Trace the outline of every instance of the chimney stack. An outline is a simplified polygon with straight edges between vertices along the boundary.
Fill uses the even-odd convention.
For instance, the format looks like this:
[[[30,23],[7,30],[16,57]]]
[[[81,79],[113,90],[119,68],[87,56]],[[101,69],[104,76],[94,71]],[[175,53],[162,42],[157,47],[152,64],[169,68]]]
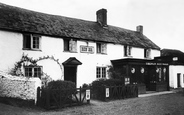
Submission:
[[[97,21],[100,25],[104,27],[105,26],[107,26],[107,10],[105,9],[101,9],[96,12],[97,17]]]
[[[136,31],[142,33],[143,35],[143,27],[144,26],[140,25],[136,27]]]

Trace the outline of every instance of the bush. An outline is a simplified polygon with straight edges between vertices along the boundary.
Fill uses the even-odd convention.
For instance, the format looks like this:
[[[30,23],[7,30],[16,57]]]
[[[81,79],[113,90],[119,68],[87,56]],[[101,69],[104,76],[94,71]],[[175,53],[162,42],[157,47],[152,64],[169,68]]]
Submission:
[[[122,85],[120,86],[124,85],[122,81],[119,79],[100,79],[92,82],[92,87],[91,85],[92,90],[93,94],[92,92],[92,97],[95,99],[104,100],[105,98],[105,88],[104,90],[105,87],[103,86],[117,86]]]
[[[46,88],[53,89],[58,89],[62,90],[65,89],[63,90],[68,89],[75,89],[76,87],[75,83],[74,83],[70,81],[66,81],[59,80],[55,81],[52,81],[48,83],[48,87],[47,85]]]
[[[89,85],[85,83],[82,85],[82,88],[89,88]]]
[[[59,106],[61,104],[67,104],[71,102],[72,100],[72,94],[76,93],[77,91],[76,92],[76,87],[75,83],[71,82],[72,81],[68,81],[56,80],[58,81],[53,81],[49,82],[47,86],[46,87],[42,89],[41,96],[41,102],[40,100],[41,106],[42,106],[47,108],[48,109],[46,106],[46,100],[50,99],[49,100],[50,104],[48,105],[53,106],[57,107],[59,102]]]
[[[101,80],[96,80],[92,82],[92,87],[100,87],[105,85],[106,86],[115,86],[124,85],[124,82],[119,79],[99,79]]]

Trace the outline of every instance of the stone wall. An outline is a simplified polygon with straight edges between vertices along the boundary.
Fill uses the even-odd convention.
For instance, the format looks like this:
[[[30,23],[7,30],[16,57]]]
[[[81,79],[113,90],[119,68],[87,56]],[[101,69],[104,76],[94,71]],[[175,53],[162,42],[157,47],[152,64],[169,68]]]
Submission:
[[[0,72],[0,96],[3,97],[9,97],[22,99],[27,100],[35,100],[36,103],[37,90],[37,87],[41,87],[41,80],[38,78],[29,78],[18,76],[13,76],[6,74]]]

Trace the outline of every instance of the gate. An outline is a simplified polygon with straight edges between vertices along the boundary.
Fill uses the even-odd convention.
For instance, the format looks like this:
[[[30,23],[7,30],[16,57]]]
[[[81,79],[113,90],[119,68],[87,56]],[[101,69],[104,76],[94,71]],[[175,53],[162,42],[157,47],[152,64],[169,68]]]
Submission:
[[[42,107],[48,110],[51,109],[56,109],[70,106],[86,104],[90,103],[90,89],[79,87],[81,88],[69,89],[42,89],[38,88],[37,91],[37,105]]]

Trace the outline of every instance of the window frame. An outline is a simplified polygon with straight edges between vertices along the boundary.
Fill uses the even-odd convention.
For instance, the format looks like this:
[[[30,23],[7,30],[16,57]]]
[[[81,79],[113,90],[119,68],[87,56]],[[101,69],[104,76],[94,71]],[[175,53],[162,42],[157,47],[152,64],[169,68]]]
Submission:
[[[25,34],[24,32],[23,37],[23,50],[32,50],[41,51],[41,36],[40,35],[32,34]],[[36,40],[35,42],[34,38],[37,38],[38,40],[39,41]]]
[[[144,58],[151,58],[151,49],[144,49]]]
[[[70,52],[77,53],[77,40],[75,39],[63,39],[63,51],[66,52]]]
[[[124,48],[124,56],[127,57],[131,57],[132,55],[132,47],[127,45],[125,45]]]
[[[107,44],[105,43],[101,43],[97,42],[96,45],[96,53],[99,54],[107,54]]]
[[[34,77],[34,78],[37,78],[37,77],[41,79],[41,76],[42,76],[43,72],[42,70],[43,70],[43,67],[42,66],[24,66],[24,75],[25,77]],[[37,73],[37,75],[40,74],[39,76],[35,76],[35,72],[36,70],[35,69],[40,69],[40,73]],[[29,70],[29,72],[26,72],[26,69],[31,69],[31,70]],[[26,74],[28,73],[28,74],[32,74],[27,76]],[[39,71],[38,71],[39,72]],[[30,73],[31,72],[31,73]]]
[[[107,67],[101,67],[97,66],[96,69],[96,79],[106,79],[107,77]]]

